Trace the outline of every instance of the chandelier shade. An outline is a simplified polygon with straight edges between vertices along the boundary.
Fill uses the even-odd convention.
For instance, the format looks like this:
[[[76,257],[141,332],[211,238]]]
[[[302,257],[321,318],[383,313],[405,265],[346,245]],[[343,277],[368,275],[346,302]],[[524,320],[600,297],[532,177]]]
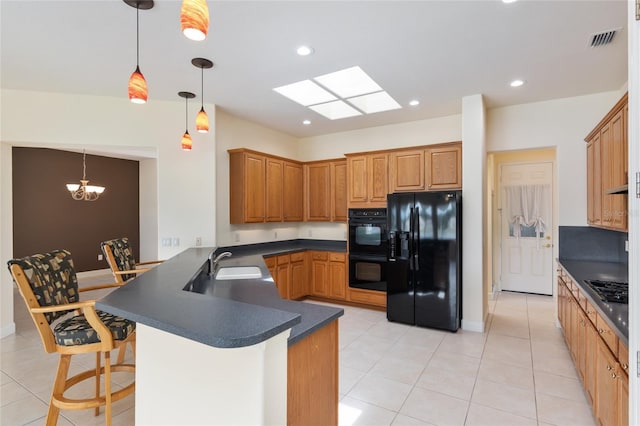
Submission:
[[[203,71],[205,68],[208,69],[213,67],[213,62],[207,59],[203,58],[193,58],[191,62],[195,66],[201,69],[201,109],[197,115],[196,120],[196,130],[201,133],[208,133],[209,129],[209,121],[208,116],[204,108],[204,101],[203,78]]]
[[[181,142],[181,146],[182,150],[187,151],[191,151],[192,149],[192,139],[188,131],[186,131],[183,136]]]
[[[125,3],[130,6],[136,8],[136,68],[129,78],[128,87],[128,95],[131,102],[138,104],[143,104],[147,102],[148,96],[148,90],[146,81],[140,70],[139,63],[139,9],[146,10],[150,9],[154,6],[154,2],[151,0],[124,0]]]
[[[83,149],[83,176],[79,184],[66,184],[66,189],[70,192],[73,199],[79,201],[94,201],[98,199],[100,195],[105,191],[105,187],[92,185],[88,185],[89,181],[86,177],[86,154]]]
[[[209,121],[208,116],[206,112],[203,107],[202,107],[198,114],[197,113],[196,122],[196,130],[201,133],[208,133],[209,129]]]
[[[143,75],[140,71],[139,66],[137,66],[135,71],[131,75],[128,86],[128,92],[129,98],[133,103],[142,104],[146,103],[148,96],[148,91],[146,81]]]
[[[182,91],[177,94],[185,99],[185,132],[182,137],[181,146],[182,150],[187,151],[191,151],[192,147],[192,139],[188,131],[188,100],[194,98],[195,94],[191,92]]]
[[[180,20],[183,34],[188,38],[195,41],[201,41],[205,39],[208,33],[209,19],[209,13],[206,0],[183,0],[181,8]]]

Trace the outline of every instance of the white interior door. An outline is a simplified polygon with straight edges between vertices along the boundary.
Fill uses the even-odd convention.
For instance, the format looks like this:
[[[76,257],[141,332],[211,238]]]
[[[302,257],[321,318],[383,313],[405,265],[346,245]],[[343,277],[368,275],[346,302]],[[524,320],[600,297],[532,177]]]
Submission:
[[[553,251],[552,237],[553,233],[552,213],[553,187],[553,168],[551,162],[521,164],[502,164],[499,171],[501,219],[501,289],[512,291],[541,294],[552,295],[553,283],[552,269],[553,265],[552,255]],[[513,210],[509,205],[515,197],[506,195],[508,191],[514,188],[525,187],[529,188],[535,185],[548,185],[548,189],[542,191],[535,203],[543,220],[543,225],[539,226],[536,233],[536,225],[513,224],[514,218]]]

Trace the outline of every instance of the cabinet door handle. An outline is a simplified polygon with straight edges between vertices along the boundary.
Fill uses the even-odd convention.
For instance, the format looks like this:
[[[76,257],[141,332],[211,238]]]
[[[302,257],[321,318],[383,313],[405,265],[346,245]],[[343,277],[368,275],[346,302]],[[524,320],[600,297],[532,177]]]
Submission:
[[[600,334],[604,334],[605,332],[605,330],[601,328],[599,328],[598,331]]]
[[[629,368],[628,364],[624,363],[621,365],[624,370],[628,370],[628,366]]]
[[[619,377],[615,372],[611,374],[611,376],[614,380],[615,379]]]
[[[612,366],[608,365],[606,367],[608,371],[610,371],[614,368]]]

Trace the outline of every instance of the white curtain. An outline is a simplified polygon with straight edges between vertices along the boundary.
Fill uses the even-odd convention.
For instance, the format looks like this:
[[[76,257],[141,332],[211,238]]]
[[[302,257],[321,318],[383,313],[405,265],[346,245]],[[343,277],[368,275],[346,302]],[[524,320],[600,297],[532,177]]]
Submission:
[[[549,198],[550,185],[546,184],[534,184],[530,185],[521,185],[505,186],[506,195],[508,210],[508,218],[513,227],[514,236],[518,238],[521,236],[521,225],[529,227],[535,226],[536,236],[539,239],[542,233],[547,230],[547,223],[549,215],[549,208],[547,201]]]

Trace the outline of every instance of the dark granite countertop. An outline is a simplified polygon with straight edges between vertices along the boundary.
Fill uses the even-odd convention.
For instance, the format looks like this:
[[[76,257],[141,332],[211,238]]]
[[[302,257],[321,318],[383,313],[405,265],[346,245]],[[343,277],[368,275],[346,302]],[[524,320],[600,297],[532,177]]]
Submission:
[[[609,303],[601,300],[590,287],[585,284],[583,280],[598,280],[628,282],[628,265],[625,263],[594,261],[559,259],[560,265],[568,272],[571,277],[579,286],[590,302],[622,341],[628,346],[628,305],[619,303]]]
[[[260,268],[263,278],[234,280],[217,280],[200,273],[202,268],[206,268],[207,258],[213,248],[192,248],[184,251],[138,277],[96,302],[98,309],[130,319],[140,323],[215,347],[228,348],[254,345],[274,336],[287,329],[292,328],[288,343],[293,344],[343,315],[342,309],[309,303],[281,299],[276,287],[263,260],[263,256],[306,250],[346,251],[346,243],[339,241],[292,240],[290,241],[218,248],[216,252],[231,251],[234,256],[220,260],[219,267],[256,265]],[[194,287],[189,292],[185,287]]]

